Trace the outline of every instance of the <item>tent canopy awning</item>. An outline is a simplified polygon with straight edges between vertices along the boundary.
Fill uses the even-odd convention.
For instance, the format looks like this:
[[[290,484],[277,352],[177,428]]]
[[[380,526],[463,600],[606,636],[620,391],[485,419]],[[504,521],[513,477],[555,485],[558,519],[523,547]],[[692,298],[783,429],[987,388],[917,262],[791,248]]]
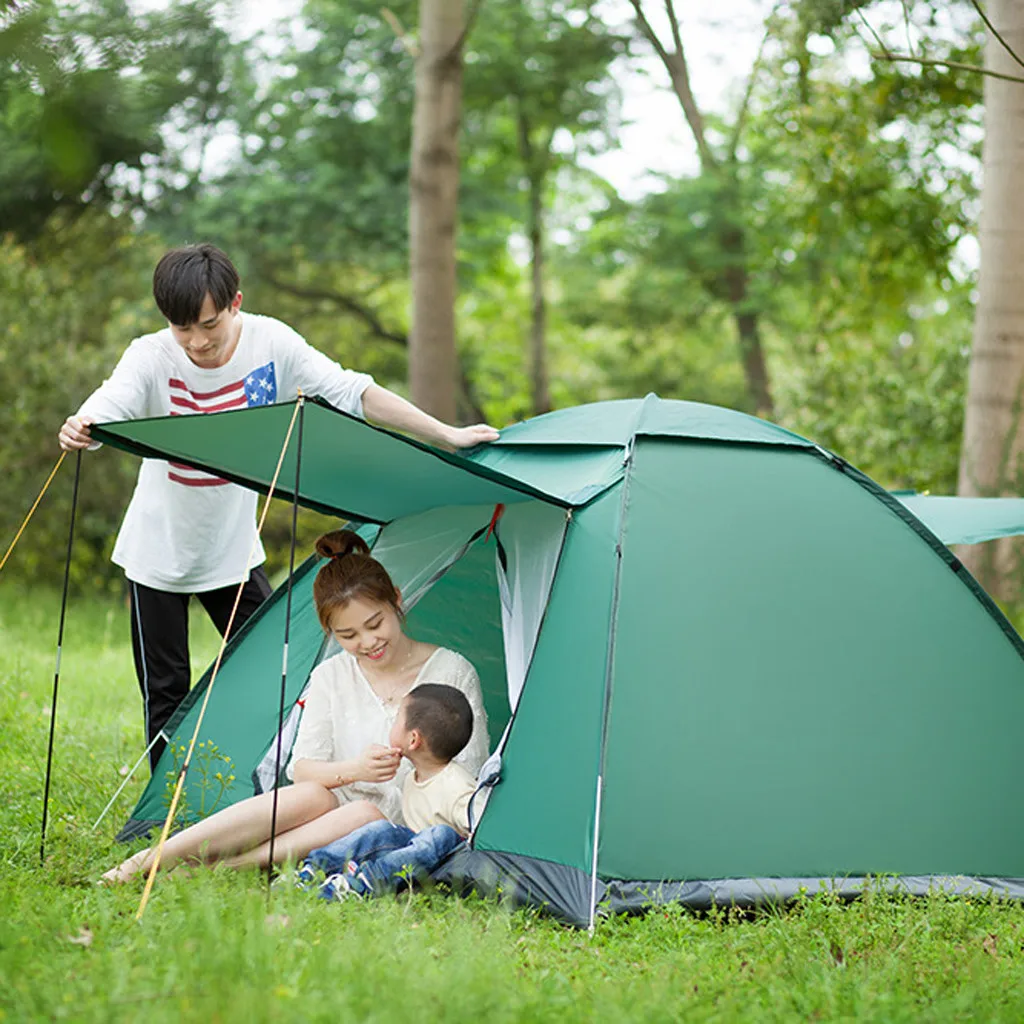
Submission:
[[[999,538],[1024,534],[1024,499],[1007,497],[986,498],[908,494],[894,492],[894,496],[935,534],[945,545],[974,544]]]
[[[380,524],[438,507],[513,503],[533,499],[564,508],[584,505],[621,478],[625,445],[638,433],[677,437],[681,440],[711,440],[812,448],[811,443],[762,421],[695,403],[664,402],[652,396],[644,400],[603,403],[563,411],[503,430],[500,442],[465,453],[451,454],[343,413],[316,399],[306,399],[299,504],[321,512]],[[295,401],[275,405],[196,416],[173,416],[93,425],[95,439],[142,457],[160,458],[191,465],[266,494],[294,411]],[[892,492],[895,497],[946,545],[965,544],[1024,534],[1024,499],[951,497]],[[275,493],[284,500],[293,498],[297,430],[289,445]],[[601,410],[609,414],[601,430]]]
[[[440,506],[509,503],[535,499],[568,508],[572,503],[554,489],[543,489],[483,465],[374,426],[313,399],[306,399],[298,503],[317,511],[380,524]],[[166,459],[193,466],[265,494],[269,488],[295,406],[295,402],[196,416],[172,416],[93,425],[92,434],[99,441],[143,457]],[[293,498],[298,431],[295,427],[275,490],[276,497]]]
[[[595,403],[558,411],[503,429],[499,441],[453,455],[336,410],[316,397],[307,399],[299,500],[306,508],[380,524],[438,506],[517,502],[532,498],[565,508],[583,506],[622,479],[625,456],[634,437],[641,435],[675,437],[684,440],[748,443],[813,448],[812,443],[773,424],[733,411],[699,403],[663,400],[652,394],[645,398]],[[140,456],[166,459],[202,469],[266,494],[295,402],[210,414],[201,417],[173,416],[94,425],[93,434],[98,440]],[[295,442],[291,444],[275,492],[284,499],[293,496]]]

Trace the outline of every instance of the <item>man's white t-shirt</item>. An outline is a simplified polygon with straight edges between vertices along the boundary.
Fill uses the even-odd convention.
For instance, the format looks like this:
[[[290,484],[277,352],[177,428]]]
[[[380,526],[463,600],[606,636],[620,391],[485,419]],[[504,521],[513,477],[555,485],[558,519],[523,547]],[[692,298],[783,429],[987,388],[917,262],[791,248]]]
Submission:
[[[362,417],[362,393],[374,382],[371,376],[346,370],[310,345],[293,329],[270,317],[241,313],[242,329],[235,351],[226,365],[210,370],[194,365],[167,329],[137,338],[130,345],[107,380],[85,402],[77,413],[99,423],[172,415],[193,415],[292,400],[300,388],[305,395],[321,397],[338,409]],[[181,593],[203,592],[239,583],[266,555],[256,536],[257,493],[211,475],[165,460],[145,458],[111,558],[132,581],[158,590]]]

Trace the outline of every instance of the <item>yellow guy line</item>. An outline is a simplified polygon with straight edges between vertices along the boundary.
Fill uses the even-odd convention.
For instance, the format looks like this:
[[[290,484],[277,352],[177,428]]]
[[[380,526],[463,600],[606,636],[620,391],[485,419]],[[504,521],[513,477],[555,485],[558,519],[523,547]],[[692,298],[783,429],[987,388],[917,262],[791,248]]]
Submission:
[[[28,524],[31,518],[68,453],[65,449],[61,454],[49,476],[6,552],[0,564],[0,570],[2,570],[14,548]]]
[[[179,773],[172,799],[156,850],[155,857],[136,914],[136,920],[141,920],[152,890],[164,847],[175,813],[208,704],[219,670],[224,652],[247,577],[243,577],[238,589],[206,692],[203,700],[185,759]],[[247,567],[254,555],[289,444],[298,413],[304,399],[300,391],[269,488],[254,540],[246,562]]]

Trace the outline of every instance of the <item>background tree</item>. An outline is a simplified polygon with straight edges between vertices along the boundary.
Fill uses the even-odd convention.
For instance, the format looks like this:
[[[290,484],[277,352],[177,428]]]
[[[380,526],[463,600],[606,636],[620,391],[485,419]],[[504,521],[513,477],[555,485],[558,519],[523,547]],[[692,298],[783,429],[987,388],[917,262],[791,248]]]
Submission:
[[[413,403],[449,423],[456,419],[456,347],[455,343],[456,241],[459,176],[459,141],[462,103],[462,67],[466,25],[462,0],[420,0],[409,184],[410,195],[409,222],[410,279],[412,294],[412,326],[409,349],[409,385]]]
[[[769,378],[761,335],[760,311],[751,294],[751,249],[742,184],[739,173],[739,147],[744,118],[758,70],[756,62],[732,129],[716,142],[709,133],[705,116],[698,106],[691,82],[680,22],[672,0],[666,0],[664,10],[668,20],[671,40],[667,42],[662,39],[646,15],[642,0],[630,0],[635,12],[639,32],[651,45],[666,69],[697,149],[703,186],[709,198],[706,237],[716,250],[714,257],[703,267],[702,286],[714,299],[727,303],[734,325],[751,404],[759,414],[770,416],[773,408]]]
[[[61,422],[101,380],[133,336],[159,327],[148,291],[152,267],[163,247],[159,238],[141,231],[122,209],[143,201],[143,170],[171,190],[183,185],[181,155],[167,148],[164,133],[178,117],[192,117],[201,106],[207,125],[221,118],[216,99],[226,91],[228,48],[208,2],[182,3],[137,18],[120,0],[102,0],[70,6],[46,1],[10,7],[0,21],[0,307],[5,343],[0,349],[0,382],[7,397],[0,412],[0,464],[4,469],[7,500],[0,509],[0,531],[10,538],[57,456],[56,432]],[[107,559],[116,525],[132,485],[136,465],[110,451],[89,455],[77,533],[76,581],[95,589],[113,579]],[[40,510],[18,552],[15,571],[39,581],[59,578],[63,565],[52,554],[65,543],[70,473]]]
[[[231,116],[237,126],[238,151],[209,172],[195,202],[184,207],[159,197],[147,212],[147,223],[166,235],[208,237],[238,256],[248,307],[273,314],[295,324],[312,342],[343,362],[365,368],[390,386],[406,386],[408,332],[408,184],[413,92],[411,55],[373,3],[339,4],[310,0],[276,60],[265,59],[258,74],[253,67],[233,97]],[[402,17],[416,9],[397,8]]]
[[[972,349],[959,484],[961,494],[986,496],[1007,494],[1020,495],[1024,489],[1024,295],[1020,279],[1024,254],[1024,83],[985,77],[984,187],[979,234],[981,257],[979,288]],[[1008,0],[996,0],[986,8],[993,28],[985,43],[985,67],[994,72],[1019,77],[1024,76],[1024,5]],[[964,560],[986,588],[1005,597],[1017,596],[1021,584],[1020,544],[1002,542],[965,552]]]
[[[908,77],[887,63],[863,72],[864,44],[843,17],[815,21],[799,8],[773,13],[754,71],[739,97],[738,113],[702,115],[705,136],[728,148],[730,187],[724,194],[717,171],[662,177],[662,189],[632,204],[613,199],[583,242],[569,300],[589,331],[615,326],[604,358],[629,394],[653,386],[661,393],[754,409],[749,375],[741,372],[734,306],[716,282],[733,263],[720,242],[723,218],[743,226],[747,306],[756,313],[759,336],[774,371],[775,418],[836,448],[892,486],[953,487],[962,395],[961,377],[970,316],[970,275],[958,266],[957,246],[971,228],[981,95],[971,75],[931,70]],[[922,421],[930,424],[916,466],[902,439]],[[594,291],[586,272],[587,261],[594,261],[604,286]]]
[[[159,220],[170,228],[192,224],[242,255],[248,298],[293,317],[309,338],[344,361],[362,364],[392,385],[404,386],[409,328],[406,223],[415,44],[402,27],[417,15],[412,2],[392,5],[390,26],[376,4],[306,4],[304,32],[279,57],[280,70],[265,86],[255,83],[234,105],[244,152],[213,180],[189,212],[175,207]],[[550,9],[528,5],[483,6],[465,39],[467,98],[461,147],[457,324],[461,345],[454,377],[459,419],[526,415],[537,405],[509,394],[509,383],[518,381],[523,329],[516,325],[522,280],[535,281],[534,296],[543,296],[540,267],[524,280],[515,261],[516,239],[538,237],[528,224],[531,209],[539,230],[556,191],[555,176],[576,167],[579,154],[611,145],[607,119],[614,119],[615,86],[607,80],[607,67],[623,43],[590,15],[588,3]],[[482,307],[508,322],[479,332],[476,321]],[[526,142],[535,158],[523,164],[520,124],[527,121]],[[561,127],[563,145],[557,153],[551,141]],[[534,330],[537,351],[543,352],[544,333]],[[534,300],[535,324],[541,320],[542,303]]]
[[[537,415],[551,410],[547,346],[546,246],[548,212],[553,200],[552,187],[560,172],[577,173],[580,152],[595,153],[611,147],[617,117],[617,89],[610,75],[611,64],[624,50],[625,39],[606,28],[591,3],[537,3],[532,0],[514,0],[500,5],[483,6],[469,65],[467,103],[475,130],[467,141],[486,153],[482,162],[490,163],[489,186],[523,194],[523,209],[519,216],[528,249],[530,298],[527,358],[531,391],[531,413]],[[555,139],[561,132],[561,146],[556,150]]]

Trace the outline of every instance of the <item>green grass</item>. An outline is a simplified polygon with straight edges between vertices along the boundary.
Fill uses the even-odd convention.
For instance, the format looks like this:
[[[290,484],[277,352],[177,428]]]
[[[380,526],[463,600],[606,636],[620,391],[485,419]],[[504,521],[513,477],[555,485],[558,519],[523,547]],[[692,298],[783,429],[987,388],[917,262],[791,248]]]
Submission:
[[[38,864],[39,827],[59,600],[0,581],[0,1020],[136,1021],[409,1020],[557,1021],[960,1020],[1018,1021],[1024,1017],[1024,907],[1002,901],[936,897],[914,900],[874,894],[849,906],[812,893],[788,909],[749,916],[727,911],[702,916],[673,908],[601,923],[593,938],[532,913],[434,895],[326,905],[299,892],[274,892],[270,904],[260,875],[214,870],[187,877],[161,877],[142,922],[134,920],[141,885],[108,890],[94,884],[101,871],[125,855],[111,838],[133,804],[144,780],[131,783],[115,811],[95,833],[91,825],[142,748],[141,705],[131,667],[124,607],[77,599],[70,606],[64,650],[46,864]],[[201,667],[217,648],[212,629],[197,621],[196,660]]]

